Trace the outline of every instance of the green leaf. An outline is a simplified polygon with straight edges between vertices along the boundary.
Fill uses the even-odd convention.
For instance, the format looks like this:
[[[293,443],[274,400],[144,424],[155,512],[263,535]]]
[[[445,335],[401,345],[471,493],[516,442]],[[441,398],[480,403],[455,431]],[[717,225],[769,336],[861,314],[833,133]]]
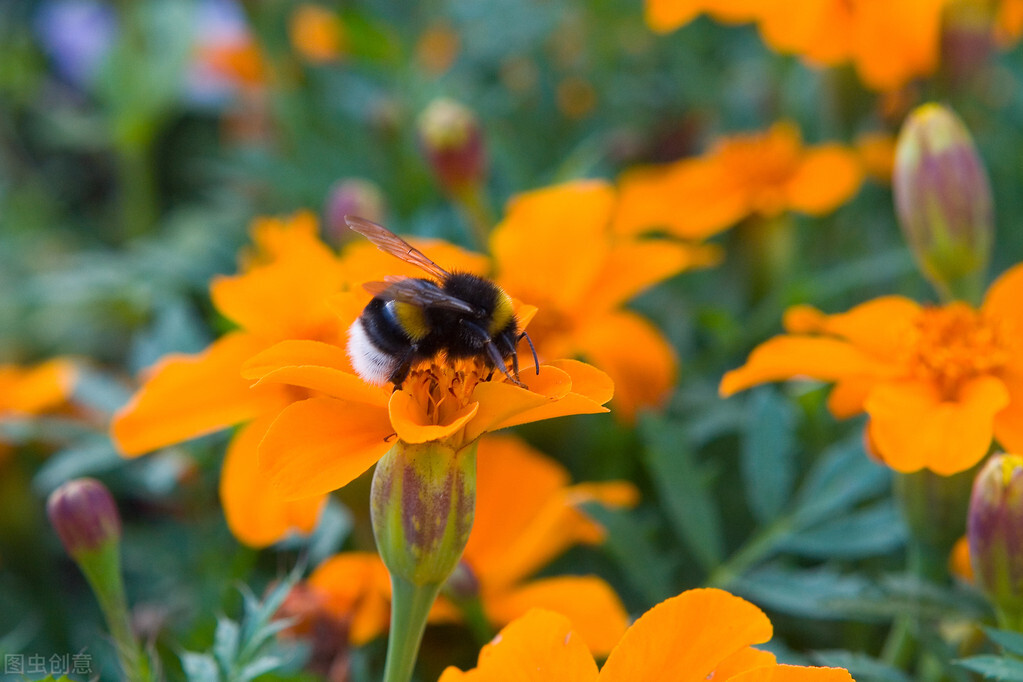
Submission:
[[[220,674],[215,660],[212,655],[195,653],[186,651],[181,654],[181,659],[182,667],[189,682],[219,682],[220,678]]]
[[[902,671],[878,660],[862,654],[846,651],[837,650],[813,652],[812,658],[817,665],[846,668],[857,682],[912,682],[912,678]]]
[[[1023,634],[1012,631],[995,629],[995,628],[984,627],[983,629],[988,638],[1000,646],[1005,652],[1021,656],[1023,656]]]
[[[645,463],[658,493],[660,502],[664,505],[676,534],[691,550],[703,569],[707,571],[720,564],[724,555],[724,541],[721,520],[707,476],[701,469],[687,444],[685,429],[677,423],[655,418],[645,418],[641,424],[642,433],[649,445],[644,454]]]
[[[1002,657],[991,655],[982,655],[954,661],[956,664],[989,678],[1009,682],[1023,682],[1023,661],[1006,657]]]
[[[829,568],[809,570],[800,570],[769,566],[748,573],[738,578],[730,586],[731,590],[744,596],[757,605],[807,619],[838,619],[847,617],[848,612],[841,606],[845,603],[854,602],[876,587],[869,580],[861,576],[842,574]]]
[[[741,434],[740,463],[747,493],[747,500],[754,515],[760,522],[766,523],[776,518],[789,500],[796,477],[796,459],[798,444],[795,437],[796,413],[791,404],[770,387],[754,391],[748,402],[748,416]]]
[[[887,553],[903,545],[907,537],[907,531],[901,515],[893,500],[884,500],[872,506],[856,511],[849,515],[827,521],[787,537],[782,543],[782,550],[798,555],[813,558],[836,558],[853,559]]]
[[[888,468],[874,462],[865,454],[861,436],[857,436],[825,450],[800,489],[796,503],[796,515],[800,526],[807,527],[832,517],[838,513],[868,499],[887,493],[891,487],[891,473]]]
[[[213,648],[214,657],[222,670],[231,670],[233,661],[237,658],[240,638],[240,629],[237,623],[222,616],[217,619]]]
[[[602,525],[607,532],[603,547],[611,554],[629,580],[632,587],[649,603],[657,603],[677,593],[672,577],[676,565],[670,558],[660,554],[648,538],[650,534],[644,526],[636,520],[636,514],[609,509],[598,504],[587,504],[585,508],[587,515]]]

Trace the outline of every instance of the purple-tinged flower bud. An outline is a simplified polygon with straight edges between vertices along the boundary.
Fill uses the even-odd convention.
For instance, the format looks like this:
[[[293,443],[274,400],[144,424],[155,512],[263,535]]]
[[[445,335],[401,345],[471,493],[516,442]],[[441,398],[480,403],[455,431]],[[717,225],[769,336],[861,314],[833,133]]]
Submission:
[[[386,213],[384,196],[379,186],[368,180],[357,178],[348,178],[337,181],[329,191],[325,208],[325,222],[328,234],[334,243],[339,243],[348,239],[355,234],[348,228],[344,219],[346,215],[358,216],[377,223],[384,223]]]
[[[1003,626],[1017,628],[1023,620],[1023,457],[1009,454],[999,454],[991,457],[978,474],[974,483],[968,518],[967,531],[970,553],[976,584],[991,600]]]
[[[446,192],[457,197],[483,184],[487,173],[488,161],[482,131],[474,113],[464,106],[450,99],[441,98],[433,101],[418,117],[417,128],[421,145],[437,181]]]
[[[103,484],[93,478],[83,478],[70,481],[57,488],[49,497],[47,504],[47,513],[67,552],[76,559],[81,553],[99,550],[109,543],[119,541],[121,534],[121,521],[112,496]]]
[[[414,444],[399,441],[376,465],[371,492],[371,513],[378,552],[392,576],[397,575],[413,585],[442,585],[457,565],[470,535],[474,517],[476,482],[476,443],[459,451],[438,441]]]
[[[973,303],[978,303],[993,238],[993,201],[987,176],[968,130],[951,109],[930,102],[919,107],[910,114],[900,133],[896,151],[893,185],[898,216],[905,236],[923,272],[944,298],[964,298]]]

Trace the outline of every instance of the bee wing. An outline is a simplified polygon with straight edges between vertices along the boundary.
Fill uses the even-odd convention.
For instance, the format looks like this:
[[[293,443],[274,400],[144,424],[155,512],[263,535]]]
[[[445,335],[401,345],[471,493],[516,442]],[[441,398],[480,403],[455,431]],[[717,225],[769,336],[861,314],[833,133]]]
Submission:
[[[385,281],[376,281],[363,284],[364,289],[376,297],[386,300],[393,300],[418,306],[422,308],[429,307],[442,308],[467,313],[476,313],[474,307],[461,299],[447,294],[435,284],[427,280],[412,278],[400,278],[390,277]]]
[[[366,237],[379,249],[404,261],[420,268],[429,274],[442,281],[451,275],[421,252],[396,235],[380,225],[362,218],[346,215],[344,218],[349,228]]]

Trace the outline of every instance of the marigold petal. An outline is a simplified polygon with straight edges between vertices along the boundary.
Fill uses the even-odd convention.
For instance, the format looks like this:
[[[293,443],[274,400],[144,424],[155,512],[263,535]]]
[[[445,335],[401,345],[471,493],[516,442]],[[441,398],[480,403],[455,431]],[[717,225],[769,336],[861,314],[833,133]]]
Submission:
[[[914,324],[921,311],[921,306],[910,299],[900,296],[884,296],[858,305],[843,313],[826,315],[809,306],[795,306],[785,311],[784,328],[791,333],[816,333],[832,335],[845,339],[868,354],[880,358],[894,358],[902,351],[906,335],[912,333]]]
[[[815,338],[781,335],[768,340],[755,348],[744,366],[728,372],[723,376],[719,390],[721,395],[725,397],[759,384],[797,378],[810,378],[825,381],[836,381],[852,377],[868,378],[877,375],[884,369],[858,349],[846,341],[829,338]]]
[[[270,415],[258,419],[240,428],[228,446],[221,473],[220,484],[220,496],[228,526],[235,537],[250,547],[265,547],[285,538],[290,532],[310,533],[314,530],[326,500],[322,495],[288,501],[281,499],[275,488],[260,474],[258,464],[258,446],[273,419]]]
[[[347,357],[342,349],[332,344],[305,340],[289,340],[277,344],[253,357],[243,366],[242,375],[248,378],[258,378],[257,386],[267,384],[286,384],[321,392],[336,398],[382,406],[388,402],[389,393],[386,389],[367,383],[348,369]]]
[[[289,339],[275,344],[261,351],[243,363],[240,375],[247,379],[257,380],[269,373],[282,367],[312,365],[326,367],[351,372],[351,366],[345,350],[337,345],[311,340]]]
[[[995,436],[999,443],[1005,451],[1016,453],[1023,452],[1023,370],[1004,373],[1002,379],[1009,393],[1009,404],[996,415],[994,425]]]
[[[572,387],[571,375],[559,368],[549,365],[541,365],[541,372],[537,375],[532,367],[523,368],[519,375],[529,388],[523,388],[507,382],[497,381],[483,382],[476,386],[473,396],[479,404],[479,412],[466,430],[465,439],[470,442],[486,432],[533,420],[510,422],[539,407],[551,404],[557,404],[565,399]]]
[[[609,247],[605,236],[608,232],[615,200],[615,188],[603,181],[588,180],[568,183],[519,195],[509,202],[505,218],[494,230],[491,237],[491,250],[496,261],[498,282],[514,296],[530,302],[549,301],[557,309],[570,311],[585,300],[603,266]]]
[[[993,377],[985,376],[968,381],[959,391],[955,401],[943,398],[935,386],[921,381],[909,380],[885,382],[874,387],[864,405],[870,417],[870,438],[886,465],[901,473],[910,473],[925,467],[941,475],[950,475],[970,468],[985,456],[992,441],[994,416],[1008,404],[1009,396],[1004,383]]]
[[[571,392],[577,394],[602,405],[611,400],[614,396],[615,386],[609,375],[591,364],[569,359],[561,359],[548,362],[546,365],[560,370],[571,376]]]
[[[390,590],[388,573],[377,553],[365,552],[347,552],[331,557],[318,566],[306,581],[324,600],[324,606],[334,617],[349,623],[349,637],[353,645],[361,646],[387,631],[390,619]]]
[[[392,392],[388,405],[390,421],[400,440],[409,443],[422,443],[445,438],[459,431],[475,418],[480,410],[480,402],[471,402],[447,417],[443,423],[437,424],[431,422],[431,418],[425,406],[420,404],[412,393],[402,390]]]
[[[828,144],[809,149],[805,152],[794,175],[789,181],[787,186],[788,202],[791,209],[813,215],[822,215],[833,210],[851,198],[861,186],[863,170],[854,152],[838,144]]]
[[[569,474],[561,465],[516,437],[488,434],[481,439],[478,447],[477,470],[477,495],[474,524],[463,556],[485,580],[493,568],[502,566],[513,540],[522,535],[552,497],[569,483]]]
[[[767,641],[772,636],[772,626],[766,615],[753,604],[722,590],[707,588],[690,590],[659,604],[648,611],[633,624],[609,656],[599,676],[600,682],[623,682],[635,680],[657,680],[661,682],[702,682],[724,660],[750,645]]]
[[[949,569],[952,574],[962,580],[971,583],[974,581],[974,574],[970,554],[968,537],[964,536],[958,539],[953,547],[949,557]]]
[[[673,350],[659,330],[645,318],[625,310],[594,318],[576,332],[576,338],[581,354],[608,373],[615,385],[615,397],[611,406],[619,417],[631,423],[640,407],[660,407],[668,398],[677,378],[677,360]]]
[[[282,388],[275,386],[251,387],[251,382],[242,378],[238,372],[244,361],[263,348],[265,344],[253,336],[241,332],[225,335],[199,355],[168,355],[148,372],[148,377],[130,401],[115,414],[110,428],[114,443],[123,454],[133,456],[216,431],[276,409],[288,400]]]
[[[481,649],[477,668],[464,672],[452,667],[447,668],[441,676],[439,682],[549,682],[554,679],[560,682],[593,682],[597,677],[597,667],[583,639],[573,630],[571,622],[563,615],[539,609],[533,609],[501,630],[498,636]]]
[[[687,269],[716,263],[715,250],[702,246],[694,246],[663,240],[629,240],[616,243],[610,251],[587,297],[587,310],[592,314],[597,311],[611,310],[618,307],[647,289]]]
[[[938,62],[942,12],[947,0],[897,0],[880,6],[876,3],[859,3],[855,6],[856,24],[854,29],[853,54],[858,73],[865,84],[875,89],[886,91],[896,90],[913,78],[933,72]]]
[[[765,666],[773,666],[776,662],[776,656],[772,653],[751,647],[747,647],[728,657],[715,668],[712,679],[717,680],[729,680],[735,675],[753,669]]]
[[[1007,336],[1017,338],[1023,335],[1023,306],[1019,305],[1023,298],[1023,263],[1009,269],[997,278],[988,289],[981,309],[985,315],[1009,328],[1004,330]]]
[[[837,419],[844,419],[852,417],[864,411],[864,402],[870,391],[877,382],[875,378],[850,377],[836,382],[828,396],[827,404],[830,411]]]
[[[76,376],[76,369],[71,361],[64,359],[52,359],[27,368],[13,365],[0,365],[0,413],[36,414],[59,406],[68,400],[72,391]]]
[[[380,407],[330,398],[320,397],[294,402],[279,413],[259,446],[259,467],[262,475],[268,477],[283,499],[295,499],[323,494],[342,487],[371,467],[392,446],[389,438],[394,432],[386,410]]]
[[[534,581],[515,589],[491,594],[485,592],[483,596],[484,607],[490,622],[504,624],[534,608],[547,609],[566,616],[571,622],[573,631],[579,635],[596,656],[606,656],[624,635],[629,623],[628,615],[618,596],[607,582],[595,576],[561,576]]]
[[[822,65],[833,65],[850,58],[852,48],[852,11],[846,3],[816,0],[789,0],[788,2],[765,5],[766,10],[760,18],[759,29],[764,42],[772,49],[787,54],[799,54],[812,63]]]
[[[786,665],[776,665],[756,668],[736,675],[727,679],[731,682],[855,682],[847,670],[839,668],[809,667]]]
[[[697,0],[646,0],[644,16],[647,24],[650,29],[658,33],[669,33],[683,26],[691,21],[704,11],[704,2]]]

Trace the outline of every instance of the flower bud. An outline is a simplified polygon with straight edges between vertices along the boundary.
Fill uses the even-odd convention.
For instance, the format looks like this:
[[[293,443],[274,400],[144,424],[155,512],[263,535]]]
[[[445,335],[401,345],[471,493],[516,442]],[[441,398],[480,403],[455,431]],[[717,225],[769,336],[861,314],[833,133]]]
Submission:
[[[118,543],[121,533],[121,522],[113,498],[103,484],[93,478],[81,478],[64,483],[50,495],[47,504],[47,513],[67,552],[77,559],[81,553],[99,550],[109,543]]]
[[[969,133],[957,116],[948,108],[933,103],[922,105],[910,114],[900,134],[896,151],[893,185],[898,216],[905,236],[924,274],[945,298],[965,298],[974,304],[980,295],[993,237],[993,202],[987,176]]]
[[[1003,626],[1015,629],[1023,622],[1023,456],[1002,454],[990,458],[975,479],[968,516],[967,533],[971,560],[976,583],[992,602]]]
[[[398,575],[413,585],[441,585],[457,566],[468,539],[474,518],[476,479],[476,443],[459,451],[438,441],[414,444],[399,441],[377,464],[371,491],[371,511],[374,534],[380,555],[392,576]]]
[[[325,221],[327,232],[336,244],[350,238],[354,233],[348,228],[344,219],[346,215],[358,216],[377,223],[383,223],[385,216],[385,201],[383,193],[378,185],[368,180],[357,178],[348,178],[337,181],[330,190],[325,207]]]
[[[417,121],[419,139],[432,171],[443,189],[451,195],[459,196],[483,183],[487,172],[487,157],[481,128],[475,114],[464,106],[452,100],[441,98],[433,101],[420,115]]]

